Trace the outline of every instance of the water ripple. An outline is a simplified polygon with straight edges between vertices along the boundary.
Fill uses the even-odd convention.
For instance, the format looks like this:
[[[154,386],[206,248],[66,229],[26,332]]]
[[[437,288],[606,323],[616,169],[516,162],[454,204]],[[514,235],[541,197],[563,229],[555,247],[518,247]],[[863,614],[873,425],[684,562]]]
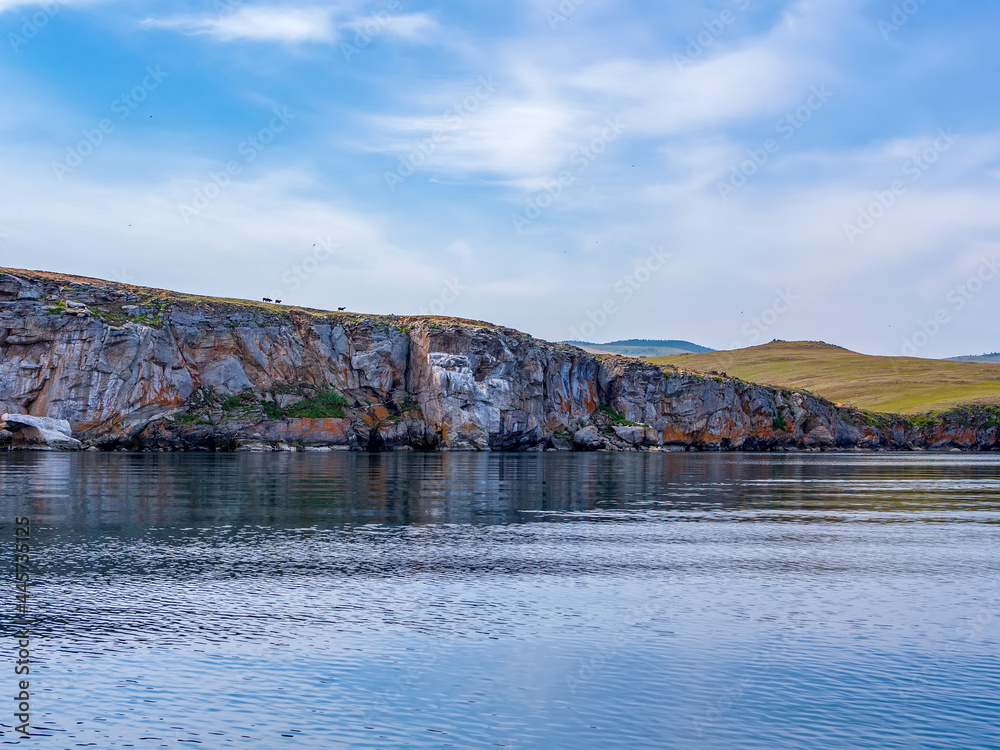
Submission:
[[[35,747],[574,748],[1000,748],[1000,544],[1000,460],[992,456],[880,455],[256,455],[0,454],[0,500],[9,540],[15,515],[32,518],[32,722],[38,736],[20,741],[5,718],[0,743]]]

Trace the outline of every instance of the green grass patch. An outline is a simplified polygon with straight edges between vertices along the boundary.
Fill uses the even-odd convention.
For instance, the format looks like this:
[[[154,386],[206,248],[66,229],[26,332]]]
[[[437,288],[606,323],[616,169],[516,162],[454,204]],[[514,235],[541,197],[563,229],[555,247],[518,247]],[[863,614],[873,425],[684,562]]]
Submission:
[[[92,314],[106,324],[110,326],[120,327],[126,323],[132,322],[149,327],[163,327],[167,306],[167,302],[158,299],[148,299],[135,305],[139,307],[152,308],[147,312],[137,314],[125,310],[123,305],[104,306],[91,309]]]
[[[906,420],[910,427],[920,429],[938,426],[941,422],[941,419],[932,414],[925,414],[923,415],[916,415],[908,417]]]
[[[612,423],[612,424],[626,426],[640,426],[639,424],[628,420],[623,417],[616,411],[608,405],[599,405],[599,411],[607,417]]]
[[[222,411],[233,411],[238,409],[255,408],[259,406],[260,402],[254,393],[250,391],[246,391],[237,395],[227,397],[221,404]]]
[[[410,415],[411,418],[420,418],[422,415],[422,411],[419,405],[415,404],[407,397],[399,407],[400,413],[404,416]],[[416,414],[410,414],[414,412]]]
[[[173,421],[182,426],[193,426],[208,425],[212,423],[203,415],[196,413],[177,414],[173,416]]]
[[[273,421],[289,418],[343,418],[350,403],[346,398],[331,390],[321,391],[310,398],[291,405],[283,409],[275,400],[264,400],[252,391],[248,390],[239,394],[223,397],[210,391],[202,391],[200,402],[193,403],[192,408],[203,415],[212,414],[220,415],[225,420],[238,420],[256,422],[262,418]],[[201,417],[198,413],[190,413],[174,417],[175,421],[184,424],[198,423],[191,421]],[[286,388],[297,388],[292,385]]]
[[[332,392],[327,392],[292,405],[285,412],[285,416],[292,418],[342,418],[346,415],[344,409],[350,406],[349,401],[339,394]]]
[[[868,411],[861,411],[860,413],[863,421],[867,426],[879,429],[885,429],[889,427],[890,421],[886,415]]]
[[[957,407],[938,415],[942,419],[946,419],[964,427],[987,430],[996,428],[1000,428],[1000,407],[986,404],[971,404]]]
[[[272,401],[261,401],[261,407],[265,416],[270,420],[278,420],[282,418],[284,413],[278,404]]]

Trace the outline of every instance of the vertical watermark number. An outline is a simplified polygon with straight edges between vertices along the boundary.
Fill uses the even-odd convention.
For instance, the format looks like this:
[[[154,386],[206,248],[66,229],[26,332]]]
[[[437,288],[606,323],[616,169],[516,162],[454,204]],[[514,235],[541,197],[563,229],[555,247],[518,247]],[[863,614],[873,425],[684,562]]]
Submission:
[[[30,721],[30,682],[27,677],[30,673],[30,641],[29,596],[30,574],[30,520],[26,517],[15,518],[16,615],[13,621],[16,629],[15,636],[17,640],[17,658],[15,664],[15,672],[18,690],[15,700],[15,710],[13,715],[16,720],[15,730],[24,737],[30,737],[29,729]]]

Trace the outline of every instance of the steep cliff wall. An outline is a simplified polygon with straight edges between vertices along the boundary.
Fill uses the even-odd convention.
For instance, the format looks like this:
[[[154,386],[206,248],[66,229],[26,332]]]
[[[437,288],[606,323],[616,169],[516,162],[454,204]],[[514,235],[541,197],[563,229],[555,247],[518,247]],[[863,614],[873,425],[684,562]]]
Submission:
[[[368,316],[192,296],[56,274],[0,268],[0,412],[66,419],[85,447],[153,449],[440,449],[507,450],[557,448],[636,450],[683,448],[748,450],[786,448],[997,448],[998,430],[988,417],[914,424],[911,420],[862,414],[805,393],[791,393],[723,377],[708,377],[618,357],[594,357],[577,348],[540,341],[520,332],[480,322],[428,317]]]

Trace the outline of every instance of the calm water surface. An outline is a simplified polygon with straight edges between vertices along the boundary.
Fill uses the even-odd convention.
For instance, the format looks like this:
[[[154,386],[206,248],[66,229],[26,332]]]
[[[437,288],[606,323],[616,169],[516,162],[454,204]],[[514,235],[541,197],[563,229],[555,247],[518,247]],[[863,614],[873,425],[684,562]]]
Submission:
[[[1000,748],[1000,457],[908,455],[508,454],[7,454],[0,455],[6,651],[0,743],[41,748],[200,747],[323,748]],[[22,741],[14,732],[14,517],[29,516],[32,524],[32,720],[37,736]]]

